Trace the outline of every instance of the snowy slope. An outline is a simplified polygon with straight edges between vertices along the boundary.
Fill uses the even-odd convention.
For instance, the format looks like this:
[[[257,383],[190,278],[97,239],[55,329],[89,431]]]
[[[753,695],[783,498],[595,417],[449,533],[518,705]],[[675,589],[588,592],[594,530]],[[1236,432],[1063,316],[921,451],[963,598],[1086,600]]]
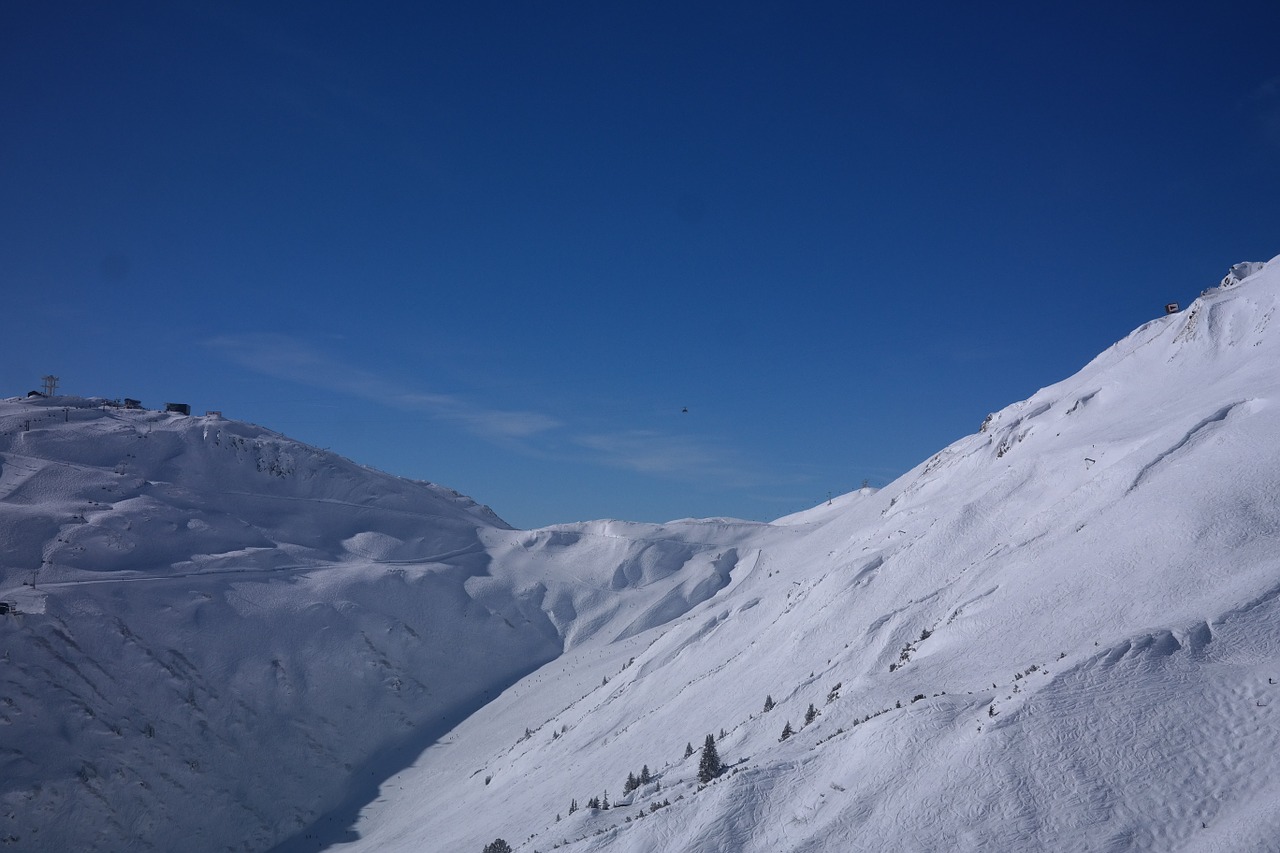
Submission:
[[[365,810],[350,850],[477,850],[497,836],[521,850],[699,851],[1000,850],[1272,850],[1280,827],[1280,733],[1272,700],[1280,696],[1280,427],[1280,329],[1272,322],[1280,299],[1280,263],[1203,294],[1189,309],[1142,326],[1069,379],[992,415],[977,433],[948,447],[884,490],[859,492],[742,535],[730,586],[670,624],[617,642],[581,644],[512,688],[387,783],[381,800]],[[685,746],[724,730],[718,747],[730,773],[701,790]],[[623,781],[646,764],[658,782],[624,798]],[[604,793],[622,808],[568,810]],[[810,703],[821,715],[803,726]],[[798,733],[780,743],[786,722]]]
[[[7,516],[3,544],[7,570],[37,569],[40,584],[122,571],[148,574],[215,571],[224,566],[274,568],[331,562],[352,556],[414,560],[475,544],[474,527],[503,524],[494,514],[461,496],[432,485],[403,481],[289,440],[261,428],[216,417],[193,417],[115,407],[80,398],[33,399],[0,404],[0,430],[5,454],[0,489]]]
[[[0,840],[23,849],[224,849],[264,850],[286,841],[301,850],[316,838],[338,837],[385,777],[521,676],[598,632],[633,633],[683,613],[725,586],[730,566],[692,523],[688,537],[668,537],[652,524],[596,523],[535,532],[512,531],[489,510],[437,485],[396,479],[245,423],[114,407],[101,400],[32,398],[0,401],[0,597],[19,611],[0,618],[5,660],[0,695]],[[579,556],[571,571],[545,573],[568,550]]]
[[[55,398],[0,403],[0,534],[3,538],[1,595],[21,612],[0,620],[5,662],[0,711],[0,764],[3,789],[0,836],[23,849],[237,849],[264,850],[376,781],[389,752],[418,749],[502,686],[557,653],[558,645],[530,625],[509,625],[468,598],[462,586],[488,564],[478,530],[505,527],[491,512],[445,489],[383,475],[244,423],[101,406],[101,401]]]
[[[600,521],[520,532],[456,493],[369,470],[246,423],[115,409],[75,398],[0,401],[0,595],[23,613],[0,618],[0,840],[15,849],[478,850],[498,836],[523,851],[1176,850],[1271,850],[1280,824],[1279,728],[1271,702],[1280,682],[1280,337],[1273,319],[1280,300],[1280,263],[1242,265],[1183,312],[1149,322],[1071,377],[993,415],[978,429],[880,491],[862,490],[767,525],[713,518],[658,525]],[[719,732],[727,773],[703,787],[685,747]],[[624,797],[623,781],[645,765],[657,780]],[[604,793],[619,808],[584,808]]]

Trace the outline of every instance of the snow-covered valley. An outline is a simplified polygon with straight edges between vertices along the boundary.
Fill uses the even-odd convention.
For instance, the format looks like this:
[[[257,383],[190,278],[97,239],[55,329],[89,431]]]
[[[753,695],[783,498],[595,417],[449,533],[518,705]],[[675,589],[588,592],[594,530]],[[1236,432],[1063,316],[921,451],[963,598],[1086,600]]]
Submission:
[[[767,525],[724,518],[644,524],[607,520],[521,531],[456,492],[374,471],[247,423],[121,408],[82,398],[14,398],[0,403],[0,598],[17,611],[0,617],[0,842],[15,850],[475,851],[501,836],[517,851],[1273,850],[1280,831],[1280,683],[1280,326],[1280,263],[1242,265],[1183,311],[1150,321],[1069,378],[1007,408],[880,491],[864,489]],[[699,748],[711,733],[726,769],[716,780],[699,783]],[[625,781],[645,768],[651,781],[624,792]]]

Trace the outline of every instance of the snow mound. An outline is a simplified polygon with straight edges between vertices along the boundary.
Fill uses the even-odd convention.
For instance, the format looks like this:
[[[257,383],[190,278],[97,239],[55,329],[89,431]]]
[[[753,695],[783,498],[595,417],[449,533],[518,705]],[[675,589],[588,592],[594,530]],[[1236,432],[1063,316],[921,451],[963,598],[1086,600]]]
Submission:
[[[1240,283],[1264,269],[1268,264],[1264,262],[1241,262],[1231,267],[1220,283],[1219,287],[1230,287]]]

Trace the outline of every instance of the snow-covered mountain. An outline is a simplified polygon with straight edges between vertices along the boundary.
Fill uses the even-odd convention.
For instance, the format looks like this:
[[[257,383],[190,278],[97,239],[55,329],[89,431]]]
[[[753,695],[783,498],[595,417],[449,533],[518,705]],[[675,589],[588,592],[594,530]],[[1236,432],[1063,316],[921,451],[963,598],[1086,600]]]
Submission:
[[[883,490],[856,492],[768,525],[714,518],[655,525],[603,520],[522,532],[449,490],[384,475],[245,423],[116,408],[101,401],[39,397],[0,402],[0,597],[20,611],[0,618],[5,658],[0,703],[0,841],[16,849],[476,851],[499,836],[521,851],[1274,850],[1280,827],[1280,509],[1280,260],[1239,266],[1184,311],[1148,322],[1070,378],[1002,411]],[[710,733],[726,769],[708,785],[698,782],[699,750]],[[651,781],[623,791],[647,767]]]

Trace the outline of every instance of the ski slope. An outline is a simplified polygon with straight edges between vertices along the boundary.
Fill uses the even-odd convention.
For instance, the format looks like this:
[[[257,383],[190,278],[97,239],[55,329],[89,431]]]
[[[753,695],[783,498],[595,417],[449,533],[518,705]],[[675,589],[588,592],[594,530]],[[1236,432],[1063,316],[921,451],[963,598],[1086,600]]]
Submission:
[[[377,472],[245,423],[122,409],[72,397],[0,402],[0,596],[22,612],[0,619],[6,660],[0,696],[0,840],[16,849],[478,850],[498,836],[520,851],[1272,850],[1280,827],[1276,705],[1280,692],[1280,336],[1280,262],[1241,265],[1182,312],[1150,321],[1070,377],[1008,407],[882,490],[864,489],[769,524],[711,518],[656,525],[603,520],[522,532],[450,490]],[[727,771],[707,786],[697,783],[698,748],[711,732]],[[624,795],[623,780],[646,765],[656,780]],[[585,807],[604,793],[611,809]]]

